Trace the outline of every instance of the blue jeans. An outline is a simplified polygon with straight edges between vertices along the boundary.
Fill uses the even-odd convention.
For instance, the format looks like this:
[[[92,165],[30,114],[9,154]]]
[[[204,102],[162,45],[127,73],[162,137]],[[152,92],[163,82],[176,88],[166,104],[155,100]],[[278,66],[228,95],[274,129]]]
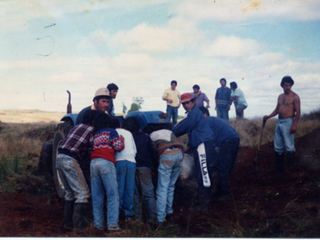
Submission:
[[[244,117],[244,110],[248,107],[243,104],[238,104],[240,105],[235,106],[236,110],[236,115],[237,119],[243,119]]]
[[[229,117],[227,108],[225,108],[217,107],[217,117],[226,120],[224,121],[229,121]]]
[[[165,221],[166,214],[172,214],[173,212],[172,206],[174,195],[175,184],[179,176],[182,167],[182,163],[183,155],[181,151],[177,153],[173,150],[169,151],[165,151],[164,154],[160,155],[159,161],[158,174],[158,184],[156,192],[157,199],[156,203],[157,213],[157,219],[159,223]]]
[[[65,200],[70,201],[76,199],[75,203],[87,203],[90,196],[90,192],[84,176],[79,164],[76,159],[64,154],[60,153],[57,157],[56,163],[56,167],[58,171],[59,177],[65,189]]]
[[[123,210],[126,217],[127,216],[133,216],[134,214],[133,205],[133,201],[135,182],[136,163],[129,161],[126,160],[116,161],[116,169],[118,185],[119,194],[120,206],[119,210]]]
[[[141,201],[147,210],[147,218],[152,221],[156,221],[156,202],[154,192],[154,187],[152,182],[151,169],[147,167],[137,167],[136,170],[135,184],[134,199],[135,209],[136,213],[136,217],[139,218],[141,214],[142,211],[141,206]]]
[[[116,176],[116,171],[114,163],[102,158],[98,158],[91,161],[90,167],[91,183],[92,198],[94,221],[94,226],[100,229],[104,229],[104,220],[103,205],[105,196],[107,193],[107,223],[108,227],[118,227],[119,209],[119,203],[118,186]]]
[[[274,144],[275,152],[276,152],[281,155],[284,152],[285,148],[287,152],[295,152],[296,150],[294,146],[294,135],[296,134],[291,134],[290,131],[294,121],[294,118],[287,118],[285,119],[278,119],[275,130]]]
[[[167,105],[167,107],[166,111],[168,115],[166,120],[169,121],[171,120],[171,115],[172,117],[172,124],[173,128],[177,123],[178,113],[178,107],[174,107]]]

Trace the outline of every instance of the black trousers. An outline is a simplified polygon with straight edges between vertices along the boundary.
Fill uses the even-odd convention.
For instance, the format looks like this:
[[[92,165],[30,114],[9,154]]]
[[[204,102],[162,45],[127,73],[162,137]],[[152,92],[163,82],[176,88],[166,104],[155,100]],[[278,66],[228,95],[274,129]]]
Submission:
[[[232,172],[233,171],[238,152],[239,144],[240,140],[239,138],[235,138],[228,141],[226,141],[222,142],[218,154],[215,150],[215,157],[213,158],[217,159],[217,168],[219,184],[219,190],[221,194],[230,194],[231,192],[230,180]]]
[[[217,160],[215,152],[215,145],[214,141],[209,141],[204,143],[204,152],[199,151],[199,148],[200,144],[194,151],[195,168],[196,172],[196,177],[199,188],[199,199],[205,199],[210,200],[211,197],[213,193],[215,187],[216,181],[213,176],[213,172],[217,170]]]

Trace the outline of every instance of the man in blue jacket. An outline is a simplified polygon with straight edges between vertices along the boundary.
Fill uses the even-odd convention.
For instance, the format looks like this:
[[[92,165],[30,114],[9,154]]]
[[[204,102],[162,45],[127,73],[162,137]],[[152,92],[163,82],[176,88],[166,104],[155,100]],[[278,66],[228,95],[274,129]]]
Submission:
[[[232,102],[230,97],[231,95],[231,91],[226,85],[227,82],[225,78],[221,78],[220,81],[221,87],[217,89],[215,97],[215,104],[216,104],[215,108],[217,112],[217,117],[224,119],[225,121],[229,121],[229,116],[228,111],[229,113],[230,107]]]
[[[214,180],[212,176],[212,172],[216,165],[214,157],[214,136],[213,132],[207,123],[205,118],[203,114],[195,105],[193,97],[191,93],[185,93],[181,95],[181,102],[183,106],[186,111],[186,117],[175,126],[172,131],[178,137],[187,133],[189,137],[189,141],[188,145],[194,153],[196,176],[199,187],[199,205],[194,208],[195,211],[199,211],[208,212],[209,208],[209,202],[211,198],[213,192]]]
[[[215,159],[217,159],[217,169],[219,182],[218,187],[216,194],[218,198],[215,200],[218,202],[223,202],[232,200],[233,198],[230,185],[230,180],[237,156],[240,141],[238,133],[231,127],[229,123],[219,118],[215,117],[210,117],[208,109],[204,107],[198,108],[202,111],[206,119],[206,122],[210,127],[214,134],[216,147],[215,150]]]

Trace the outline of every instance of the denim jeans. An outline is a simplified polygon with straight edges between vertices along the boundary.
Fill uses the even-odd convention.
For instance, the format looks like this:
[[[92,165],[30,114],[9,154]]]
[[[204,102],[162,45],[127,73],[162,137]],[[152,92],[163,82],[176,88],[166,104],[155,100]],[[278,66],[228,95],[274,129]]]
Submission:
[[[75,203],[87,203],[90,196],[90,192],[84,176],[79,164],[76,160],[69,156],[61,153],[57,155],[56,166],[58,171],[59,177],[65,189],[65,194],[66,192],[65,199],[67,201],[72,201],[76,199]]]
[[[244,117],[244,110],[248,107],[243,104],[238,104],[240,105],[235,106],[236,110],[236,115],[237,119],[243,119]]]
[[[167,105],[167,109],[166,111],[168,115],[166,120],[169,121],[171,120],[171,115],[172,117],[172,124],[173,128],[177,123],[178,113],[178,107],[174,107]]]
[[[116,176],[116,171],[114,163],[102,158],[98,158],[91,161],[90,167],[91,183],[92,198],[94,221],[94,226],[100,229],[104,229],[104,218],[103,207],[105,195],[107,194],[107,227],[118,227],[119,211],[119,203],[118,186]]]
[[[135,184],[134,199],[135,209],[136,213],[136,217],[138,218],[142,215],[142,211],[141,202],[146,207],[147,213],[147,218],[152,221],[156,221],[156,202],[154,192],[154,187],[152,181],[151,169],[147,167],[137,167],[136,170]]]
[[[294,146],[294,135],[296,134],[291,134],[290,131],[294,121],[294,118],[287,118],[285,119],[278,119],[275,130],[274,144],[275,152],[276,152],[281,155],[284,152],[285,148],[287,152],[295,152],[296,150]]]
[[[127,216],[133,216],[134,214],[133,205],[133,201],[135,182],[136,163],[130,161],[124,160],[120,160],[122,161],[116,161],[116,169],[118,185],[119,195],[119,203],[120,205],[119,210],[123,210],[126,217]]]
[[[157,219],[159,223],[165,221],[166,214],[172,214],[173,212],[172,206],[174,195],[175,184],[179,176],[182,167],[182,163],[183,155],[181,151],[177,153],[172,150],[170,151],[165,151],[164,154],[160,155],[159,161],[158,174],[158,184],[156,192],[157,199],[156,203],[157,213]],[[173,154],[170,154],[171,151]]]
[[[229,121],[229,117],[227,108],[225,108],[217,107],[217,117],[226,120],[224,121]]]

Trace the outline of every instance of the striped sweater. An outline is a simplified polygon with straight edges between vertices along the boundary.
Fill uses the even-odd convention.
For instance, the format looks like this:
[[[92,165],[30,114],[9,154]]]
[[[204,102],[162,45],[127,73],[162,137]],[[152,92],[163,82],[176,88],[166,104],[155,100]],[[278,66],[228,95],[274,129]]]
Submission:
[[[95,133],[95,135],[93,141],[93,151],[91,155],[91,160],[99,158],[102,158],[110,161],[114,163],[115,165],[115,151],[119,151],[123,150],[125,146],[123,141],[120,139],[118,134],[116,130],[108,128],[104,128],[99,130]]]

